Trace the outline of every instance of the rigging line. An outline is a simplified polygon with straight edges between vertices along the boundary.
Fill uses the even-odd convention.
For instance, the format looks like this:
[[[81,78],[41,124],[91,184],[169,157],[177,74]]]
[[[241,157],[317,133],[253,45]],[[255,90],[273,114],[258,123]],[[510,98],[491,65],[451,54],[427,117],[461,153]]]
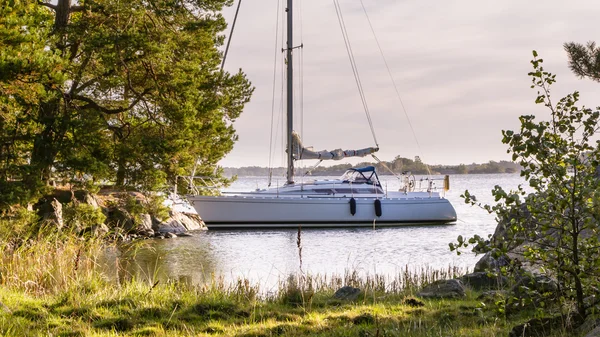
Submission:
[[[273,136],[273,128],[275,105],[276,79],[277,71],[278,48],[279,28],[279,18],[280,2],[277,0],[276,19],[275,39],[274,58],[273,71],[272,94],[271,114],[270,131],[269,156],[269,173],[268,185],[271,186],[272,166],[272,158]]]
[[[395,81],[391,73],[391,71],[386,58],[385,57],[383,50],[379,42],[370,19],[362,0],[360,2],[370,28],[383,60],[389,76],[392,82],[397,97],[399,101],[408,123],[417,146],[419,153],[423,153],[422,152],[420,145],[411,121],[402,99]],[[431,175],[431,171],[429,165],[425,164],[429,175]]]
[[[398,179],[401,179],[401,177],[399,176],[387,166],[387,164],[379,159],[376,155],[372,154],[371,155],[378,163],[382,164],[383,167]]]
[[[333,0],[336,12],[344,40],[347,51],[358,89],[363,105],[369,126],[375,143],[378,148],[379,146],[374,129],[368,106],[360,78],[357,65],[356,64],[351,45],[343,17],[342,11],[338,1],[337,0]]]
[[[362,86],[358,75],[358,71],[353,54],[344,21],[340,6],[338,1],[334,0],[334,4],[340,27],[349,59],[350,63],[357,86],[361,100],[364,109],[367,114],[367,120],[369,121],[368,107]]]
[[[223,70],[223,69],[228,52],[232,38],[239,11],[242,0],[238,0],[238,6],[237,6],[234,18],[230,32],[228,41],[226,47],[220,69]]]

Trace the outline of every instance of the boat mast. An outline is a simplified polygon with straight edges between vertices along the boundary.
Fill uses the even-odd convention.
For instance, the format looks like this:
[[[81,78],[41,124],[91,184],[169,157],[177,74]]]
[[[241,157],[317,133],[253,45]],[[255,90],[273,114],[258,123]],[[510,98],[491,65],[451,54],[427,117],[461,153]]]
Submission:
[[[293,35],[293,25],[292,0],[287,0],[287,50],[286,48],[287,56],[287,112],[287,172],[286,176],[287,180],[287,184],[292,184],[294,179],[293,144],[292,134],[293,130],[293,69],[292,65]]]

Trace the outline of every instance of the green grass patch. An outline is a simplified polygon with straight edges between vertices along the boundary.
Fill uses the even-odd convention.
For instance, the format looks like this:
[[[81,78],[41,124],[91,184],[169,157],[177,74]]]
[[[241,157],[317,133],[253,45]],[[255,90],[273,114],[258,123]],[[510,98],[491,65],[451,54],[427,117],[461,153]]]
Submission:
[[[61,293],[38,296],[0,287],[0,299],[8,309],[0,311],[0,335],[21,336],[51,335],[58,336],[506,336],[514,325],[535,316],[536,312],[525,312],[505,318],[493,305],[485,305],[476,299],[476,292],[461,300],[425,300],[399,294],[375,300],[370,299],[349,303],[331,302],[325,294],[315,293],[311,307],[283,302],[278,298],[256,299],[241,299],[233,292],[209,290],[170,284],[160,285],[153,288],[134,283],[125,284],[118,287],[107,283],[103,289],[93,297],[67,290]],[[557,331],[555,336],[567,336],[561,331]]]

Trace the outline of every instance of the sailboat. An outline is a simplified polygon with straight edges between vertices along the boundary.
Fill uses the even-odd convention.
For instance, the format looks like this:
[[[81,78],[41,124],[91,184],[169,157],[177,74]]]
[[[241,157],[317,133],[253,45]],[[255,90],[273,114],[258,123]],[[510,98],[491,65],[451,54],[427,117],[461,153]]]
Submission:
[[[384,190],[374,166],[348,169],[339,179],[316,180],[308,182],[294,182],[294,161],[303,159],[336,160],[348,157],[362,157],[378,152],[378,146],[355,150],[316,151],[303,146],[299,136],[293,129],[293,53],[292,0],[287,0],[287,24],[286,63],[287,80],[286,117],[286,155],[287,159],[286,182],[283,186],[249,192],[240,192],[211,196],[194,195],[186,197],[210,229],[233,228],[329,227],[391,226],[406,225],[443,224],[455,222],[457,218],[455,210],[449,201],[435,188],[432,180],[427,180],[427,185],[424,191],[415,191],[414,179],[404,178],[404,186],[397,191]],[[444,185],[447,189],[449,184],[447,176]]]

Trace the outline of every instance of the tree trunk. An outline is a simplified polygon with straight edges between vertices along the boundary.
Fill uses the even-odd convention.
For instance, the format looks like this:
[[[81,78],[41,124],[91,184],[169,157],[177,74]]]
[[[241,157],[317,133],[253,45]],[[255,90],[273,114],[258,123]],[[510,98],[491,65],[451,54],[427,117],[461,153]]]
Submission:
[[[55,21],[54,26],[55,30],[61,30],[65,28],[68,24],[70,16],[71,10],[71,0],[59,0],[56,6],[55,15]]]
[[[119,153],[118,165],[116,177],[116,185],[119,187],[123,187],[125,183],[126,170],[123,156]]]
[[[43,126],[43,130],[35,136],[33,149],[31,156],[31,163],[32,171],[29,175],[30,180],[42,181],[47,183],[50,179],[52,166],[58,152],[58,146],[57,142],[61,137],[57,133],[61,128],[57,119],[59,107],[59,101],[54,100],[40,104],[39,122]]]

